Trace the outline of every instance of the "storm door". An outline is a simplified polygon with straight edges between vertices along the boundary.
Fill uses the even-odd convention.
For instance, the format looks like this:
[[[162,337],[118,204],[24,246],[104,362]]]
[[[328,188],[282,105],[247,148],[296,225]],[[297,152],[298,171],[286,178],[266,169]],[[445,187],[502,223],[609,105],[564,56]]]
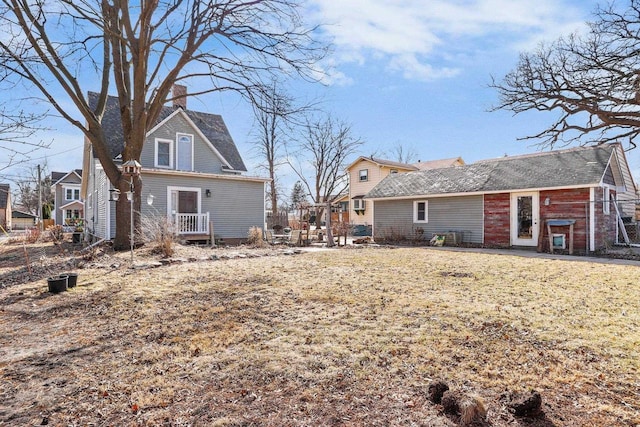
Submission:
[[[537,246],[540,227],[539,220],[539,196],[537,192],[531,192],[529,193],[513,193],[511,196],[511,237],[512,245],[517,246]]]

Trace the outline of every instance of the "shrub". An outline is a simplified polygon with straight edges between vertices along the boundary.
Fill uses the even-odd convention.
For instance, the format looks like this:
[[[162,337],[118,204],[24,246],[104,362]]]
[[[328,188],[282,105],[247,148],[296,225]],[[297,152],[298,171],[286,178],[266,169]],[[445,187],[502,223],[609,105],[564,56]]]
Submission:
[[[264,247],[266,244],[263,237],[263,232],[262,228],[258,227],[251,227],[248,232],[247,239],[247,244],[254,247]]]
[[[24,238],[26,242],[31,244],[37,242],[41,235],[41,231],[38,227],[34,227],[26,230]]]
[[[62,225],[55,225],[47,227],[47,230],[49,234],[49,236],[55,244],[61,243],[63,241],[64,237],[64,231]]]
[[[175,245],[178,236],[175,224],[166,217],[161,215],[154,216],[144,216],[141,220],[141,229],[145,242],[152,243],[154,252],[162,254],[163,257],[167,258],[172,256],[175,252]]]

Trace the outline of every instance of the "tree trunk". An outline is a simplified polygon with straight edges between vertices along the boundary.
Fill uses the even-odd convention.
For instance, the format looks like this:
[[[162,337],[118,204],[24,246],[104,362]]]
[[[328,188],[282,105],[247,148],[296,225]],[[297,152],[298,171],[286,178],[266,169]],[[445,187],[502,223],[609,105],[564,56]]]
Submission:
[[[332,233],[331,220],[331,204],[329,201],[326,208],[328,213],[327,217],[326,228],[327,245],[328,247],[332,247],[334,246],[334,242]]]

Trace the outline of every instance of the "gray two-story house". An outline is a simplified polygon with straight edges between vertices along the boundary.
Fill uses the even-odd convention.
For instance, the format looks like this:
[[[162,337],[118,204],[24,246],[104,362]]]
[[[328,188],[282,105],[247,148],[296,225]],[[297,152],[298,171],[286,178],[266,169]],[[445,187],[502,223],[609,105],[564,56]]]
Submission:
[[[51,172],[52,191],[54,196],[54,205],[52,217],[57,225],[71,225],[82,219],[84,215],[84,204],[81,199],[80,193],[81,193],[82,169],[76,169],[69,172]]]
[[[155,125],[147,134],[140,160],[142,167],[141,178],[143,183],[141,211],[141,217],[165,216],[176,225],[178,234],[187,239],[201,239],[212,235],[230,243],[245,241],[250,227],[264,227],[264,189],[267,179],[242,175],[246,172],[246,167],[230,134],[221,116],[188,110],[184,99],[171,106],[164,107]],[[112,187],[89,141],[85,140],[83,185],[82,192],[85,205],[85,229],[92,237],[109,239],[115,237],[115,203],[109,201],[109,191]],[[123,133],[118,111],[118,98],[109,97],[103,121],[112,157],[119,160],[123,147]],[[89,101],[92,106],[97,103],[97,94],[89,92]]]

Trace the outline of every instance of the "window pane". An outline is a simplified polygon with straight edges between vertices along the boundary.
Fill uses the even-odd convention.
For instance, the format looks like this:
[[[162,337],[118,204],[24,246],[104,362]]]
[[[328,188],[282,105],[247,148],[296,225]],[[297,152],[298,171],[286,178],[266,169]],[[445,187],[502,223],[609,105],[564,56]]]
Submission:
[[[417,215],[417,219],[420,221],[424,221],[426,217],[426,207],[424,202],[419,202],[417,205],[417,211],[418,209]]]
[[[190,136],[183,135],[179,137],[178,144],[178,154],[177,169],[181,170],[192,171],[192,140]]]
[[[157,165],[160,166],[170,167],[170,144],[165,142],[158,142]]]

